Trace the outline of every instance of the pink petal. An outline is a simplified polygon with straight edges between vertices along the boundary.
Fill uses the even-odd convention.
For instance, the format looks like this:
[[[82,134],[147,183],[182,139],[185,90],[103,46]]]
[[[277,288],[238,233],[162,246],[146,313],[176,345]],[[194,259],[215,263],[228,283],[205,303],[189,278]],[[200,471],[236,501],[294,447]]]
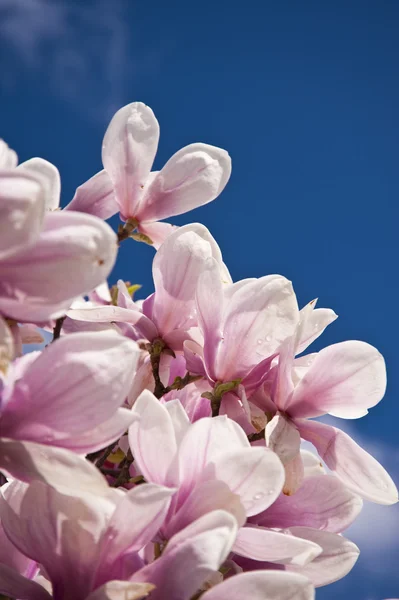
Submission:
[[[117,441],[128,429],[135,418],[131,411],[125,408],[118,408],[111,418],[105,421],[96,427],[92,428],[71,436],[59,438],[52,444],[61,446],[79,454],[86,454],[98,451],[110,445],[113,441]]]
[[[327,412],[343,418],[357,418],[366,414],[368,409],[376,405],[383,397],[386,387],[386,373],[384,360],[380,353],[372,346],[366,343],[357,341],[346,341],[328,347],[320,351],[312,362],[309,369],[297,386],[286,406],[288,413],[293,417],[306,417],[318,416]]]
[[[220,250],[209,232],[204,226],[197,224],[192,224],[180,228],[168,237],[155,256],[153,264],[153,274],[155,290],[152,311],[152,318],[162,335],[166,334],[175,329],[186,329],[194,324],[195,306],[195,295],[198,279],[205,267],[207,259],[213,256],[221,260]]]
[[[274,571],[255,571],[257,572],[242,573],[229,578],[222,583],[212,588],[203,595],[203,600],[242,600],[246,598],[253,600],[297,600],[314,600],[314,589],[308,579],[293,573]]]
[[[203,356],[202,349],[200,345],[190,340],[186,340],[183,345],[184,353],[184,357],[186,361],[187,370],[192,374],[199,375],[204,375],[206,374],[203,361]]]
[[[273,380],[273,373],[274,369],[268,374],[272,378],[271,395],[276,406],[280,411],[285,411],[287,402],[294,390],[293,371],[296,339],[298,334],[298,327],[296,334],[286,339],[280,346],[278,362]]]
[[[321,475],[327,473],[319,457],[315,454],[309,451],[301,449],[301,457],[304,468],[304,474],[306,478],[311,477],[317,475]]]
[[[98,560],[96,586],[100,585],[106,581],[108,571],[113,569],[113,564],[121,559],[125,554],[139,551],[154,538],[162,525],[167,513],[174,490],[149,483],[132,489],[125,493],[117,505],[100,541],[102,552]]]
[[[150,238],[153,246],[157,251],[161,245],[165,242],[166,238],[178,229],[178,226],[163,222],[141,222],[138,228],[139,232],[144,234]]]
[[[0,173],[0,257],[2,261],[30,247],[39,237],[43,221],[45,200],[44,191],[39,179],[30,173],[26,173],[15,171],[4,171]]]
[[[338,318],[338,315],[331,309],[315,309],[316,301],[311,303],[313,309],[309,315],[306,315],[306,321],[301,331],[301,335],[297,343],[296,354],[300,354],[316,339],[322,334],[326,327]],[[299,311],[301,316],[304,312],[306,308]]]
[[[224,511],[218,510],[207,514],[196,521],[174,536],[169,542],[161,557],[138,572],[132,577],[133,581],[151,582],[156,586],[151,595],[151,600],[161,600],[170,599],[189,600],[198,589],[221,565],[228,555],[237,533],[237,527],[235,517]]]
[[[77,296],[87,293],[104,281],[113,267],[117,255],[116,235],[108,225],[96,217],[70,211],[47,213],[44,222],[44,230],[35,246],[9,259],[0,266],[0,311],[12,318],[26,322],[46,322],[50,319],[62,316]]]
[[[296,424],[302,437],[312,443],[316,448],[320,456],[331,470],[335,473],[347,487],[364,498],[373,502],[386,505],[395,504],[398,500],[398,491],[391,478],[379,462],[364,450],[349,436],[341,430],[319,422],[297,419]]]
[[[5,565],[11,569],[17,571],[20,575],[25,575],[31,571],[32,566],[34,563],[17,549],[7,537],[0,522],[0,566]],[[2,488],[1,492],[4,494],[6,487],[10,486],[6,483]],[[1,575],[0,580],[1,582]]]
[[[41,585],[22,576],[20,573],[4,564],[0,564],[0,593],[11,598],[17,598],[20,600],[51,600],[51,596]]]
[[[7,476],[14,477],[22,481],[29,482],[36,480],[42,481],[66,493],[76,490],[87,490],[95,494],[106,494],[109,488],[106,480],[93,464],[81,457],[63,448],[51,447],[32,442],[22,442],[0,437],[0,470]]]
[[[223,190],[230,176],[231,170],[231,160],[227,152],[219,148],[201,143],[196,143],[185,147],[173,155],[152,181],[146,192],[139,210],[139,217],[140,221],[160,220],[184,213],[208,203],[216,198]]]
[[[155,483],[167,485],[174,485],[169,472],[177,450],[175,433],[171,418],[164,405],[159,402],[151,392],[145,389],[136,401],[132,410],[136,420],[129,428],[129,444],[136,461],[146,480]]]
[[[125,219],[129,217],[136,217],[141,197],[154,160],[158,145],[159,135],[159,125],[151,109],[140,101],[125,106],[116,112],[109,125],[103,140],[102,157],[104,167],[113,184],[116,198],[122,215]]]
[[[197,485],[184,503],[165,528],[165,533],[168,538],[180,531],[204,515],[218,509],[227,511],[235,517],[239,527],[243,526],[246,520],[245,510],[238,495],[232,492],[226,483],[218,480],[212,480],[201,482]]]
[[[23,170],[36,176],[42,184],[45,196],[45,206],[46,210],[54,210],[58,209],[60,200],[61,186],[60,175],[58,169],[53,164],[46,160],[38,157],[34,157],[22,163],[17,167],[17,171]]]
[[[253,447],[236,450],[232,450],[230,444],[225,451],[215,457],[204,474],[204,478],[209,478],[209,473],[213,473],[214,478],[225,482],[233,492],[239,495],[248,517],[264,510],[272,504],[281,492],[284,482],[284,469],[277,455],[263,447]]]
[[[64,210],[68,210],[86,213],[96,216],[102,219],[107,220],[119,211],[119,206],[115,198],[113,184],[106,171],[102,170],[96,174],[83,184],[77,188],[74,196],[71,202],[66,206]]]
[[[265,437],[267,447],[277,454],[284,465],[293,459],[299,453],[301,440],[300,435],[294,424],[282,415],[278,414],[273,419],[267,423],[265,430]]]
[[[134,378],[127,400],[130,407],[132,407],[140,395],[145,389],[150,391],[154,390],[155,384],[151,365],[149,357],[147,357],[138,369]]]
[[[175,438],[178,446],[179,446],[184,436],[188,430],[190,426],[190,421],[181,403],[178,399],[174,399],[164,404],[165,408],[169,414],[174,430]]]
[[[198,323],[204,338],[203,351],[203,359],[206,366],[206,370],[210,378],[213,382],[217,382],[216,363],[219,349],[223,341],[223,335],[222,324],[224,305],[224,298],[222,282],[219,263],[214,259],[209,259],[206,264],[206,268],[199,278],[196,293],[196,304],[198,315]]]
[[[258,363],[265,358],[270,357],[287,337],[292,334],[298,320],[298,312],[296,299],[290,282],[283,277],[270,275],[257,280],[250,280],[244,285],[237,287],[224,311],[223,320],[223,335],[218,352],[217,370],[216,375],[219,380],[225,381],[244,376]]]
[[[280,532],[257,527],[248,526],[240,529],[233,547],[233,552],[253,560],[282,564],[305,565],[310,562],[322,552],[321,547],[315,543],[309,542],[305,542],[300,538]]]
[[[363,504],[361,499],[346,488],[336,477],[327,475],[318,475],[305,478],[299,490],[292,496],[282,494],[263,514],[253,517],[254,522],[265,527],[276,528],[285,528],[293,526],[303,526],[338,533],[347,528],[359,514]]]
[[[79,591],[79,596],[84,598],[90,590],[93,569],[98,553],[98,542],[107,520],[115,507],[112,501],[99,498],[91,494],[82,494],[75,496],[61,494],[53,488],[35,481],[27,488],[19,508],[9,498],[9,503],[3,500],[0,505],[2,522],[7,534],[16,546],[43,565],[53,585],[54,596],[58,597],[57,590],[67,591],[69,587]]]
[[[133,379],[140,351],[135,343],[115,332],[97,332],[93,333],[78,333],[63,337],[47,347],[25,372],[23,377],[15,386],[12,400],[7,405],[0,422],[0,435],[21,439],[62,445],[63,433],[67,439],[73,439],[75,435],[83,434],[110,419],[125,400]],[[65,379],[66,369],[69,375]]]
[[[317,544],[322,548],[322,552],[310,563],[303,567],[299,567],[291,565],[287,568],[294,570],[309,578],[316,587],[330,584],[342,578],[350,572],[357,560],[359,555],[359,548],[353,543],[341,536],[336,534],[304,527],[290,527],[289,532],[301,539],[312,541]]]
[[[290,496],[295,494],[302,484],[304,477],[304,468],[300,452],[298,452],[293,458],[284,465],[285,473],[285,481],[283,491],[284,494]]]
[[[238,396],[234,393],[225,393],[222,398],[219,411],[219,415],[225,415],[240,425],[247,435],[257,432],[251,421],[251,415],[248,414],[248,403],[247,401],[243,403],[239,400]]]
[[[179,448],[180,476],[180,481],[184,483],[184,487],[191,490],[196,484],[203,473],[204,469],[209,463],[213,463],[222,455],[226,452],[226,448],[233,450],[242,451],[242,449],[250,450],[250,445],[244,432],[240,426],[223,415],[215,418],[204,418],[197,421],[192,425],[183,439]]]

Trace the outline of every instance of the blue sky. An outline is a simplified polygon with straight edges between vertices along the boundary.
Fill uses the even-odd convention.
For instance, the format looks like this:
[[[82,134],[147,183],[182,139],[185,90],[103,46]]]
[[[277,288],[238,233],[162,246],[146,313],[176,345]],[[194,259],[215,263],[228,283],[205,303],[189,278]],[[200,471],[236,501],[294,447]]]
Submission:
[[[397,429],[399,418],[398,320],[397,231],[398,214],[399,106],[399,4],[393,0],[275,1],[248,0],[244,3],[203,0],[200,4],[183,1],[89,0],[0,0],[0,136],[16,149],[22,161],[36,154],[54,162],[62,173],[64,205],[70,200],[76,187],[101,168],[100,154],[102,135],[114,110],[137,99],[151,105],[161,124],[161,141],[155,166],[159,168],[178,148],[197,140],[225,147],[233,158],[233,175],[221,197],[211,204],[174,220],[178,224],[201,220],[218,240],[234,279],[279,272],[292,279],[301,305],[318,296],[320,306],[332,307],[341,317],[329,328],[315,348],[347,339],[362,339],[376,345],[387,359],[389,386],[385,399],[363,420],[343,423],[358,442],[376,454],[399,482],[399,449]],[[375,600],[398,596],[399,507],[368,506],[350,534],[363,551],[354,571],[343,581],[318,591],[318,599],[325,600],[338,596],[361,600]],[[124,244],[113,280],[120,277],[144,284],[144,294],[151,292],[150,269],[153,249],[133,242]]]

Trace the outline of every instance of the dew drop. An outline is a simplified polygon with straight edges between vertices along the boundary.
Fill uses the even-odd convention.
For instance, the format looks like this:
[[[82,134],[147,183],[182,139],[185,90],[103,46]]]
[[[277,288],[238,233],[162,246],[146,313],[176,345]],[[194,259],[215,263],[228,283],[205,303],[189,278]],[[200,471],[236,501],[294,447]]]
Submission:
[[[258,339],[257,342],[258,345],[260,345],[264,342],[263,341],[262,339]]]
[[[271,337],[272,336],[268,335],[265,337],[265,341],[267,342],[270,342],[271,341]]]
[[[253,498],[254,502],[255,501],[259,500],[264,497],[265,494],[262,492],[258,492],[260,493],[255,494]]]

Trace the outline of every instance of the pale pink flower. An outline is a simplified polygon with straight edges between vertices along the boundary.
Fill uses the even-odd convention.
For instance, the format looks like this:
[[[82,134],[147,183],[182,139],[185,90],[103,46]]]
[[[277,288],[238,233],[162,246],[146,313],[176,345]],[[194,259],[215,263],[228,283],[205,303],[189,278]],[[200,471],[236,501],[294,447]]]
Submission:
[[[297,303],[291,282],[279,275],[266,276],[259,279],[247,279],[229,285],[222,282],[220,275],[220,269],[215,260],[209,259],[205,270],[199,279],[196,294],[196,303],[198,318],[198,325],[203,337],[203,343],[199,344],[192,341],[185,341],[184,352],[189,372],[207,377],[212,387],[222,383],[237,383],[232,393],[226,392],[221,399],[220,413],[229,415],[239,422],[245,428],[250,416],[247,399],[265,379],[275,356],[284,340],[292,335],[299,318]]]
[[[201,143],[196,143],[185,147],[172,156],[160,172],[151,172],[158,145],[159,135],[159,125],[151,109],[143,103],[137,102],[121,108],[114,116],[104,136],[102,154],[104,169],[78,189],[74,198],[67,208],[91,213],[108,219],[119,210],[122,220],[133,220],[140,232],[148,236],[157,248],[173,230],[173,226],[167,223],[158,223],[157,221],[187,212],[212,201],[222,192],[230,176],[231,170],[231,161],[227,152],[219,148]]]
[[[356,444],[349,435],[334,427],[307,419],[327,414],[343,418],[358,418],[364,415],[383,398],[386,386],[386,375],[384,359],[375,348],[366,343],[358,341],[348,341],[332,345],[316,353],[295,359],[296,352],[303,347],[303,341],[309,328],[308,319],[312,319],[314,303],[310,303],[301,313],[301,321],[294,335],[285,341],[280,350],[278,364],[269,373],[264,388],[252,396],[251,401],[275,416],[266,426],[266,444],[278,453],[286,468],[287,474],[286,488],[292,493],[299,487],[303,474],[299,450],[301,437],[314,445],[329,468],[352,490],[364,498],[382,504],[391,504],[398,501],[398,494],[395,484],[382,466],[370,455]]]
[[[108,496],[97,497],[89,493],[67,496],[37,481],[28,487],[14,481],[4,492],[4,498],[0,502],[0,514],[5,532],[12,543],[28,557],[40,563],[44,568],[52,587],[52,599],[57,600],[81,600],[118,599],[117,591],[138,592],[128,597],[139,598],[152,590],[151,599],[188,600],[225,560],[229,552],[237,530],[235,519],[230,514],[220,510],[209,513],[172,538],[160,558],[147,565],[141,550],[157,538],[157,532],[165,517],[174,491],[154,484],[144,484],[125,493],[120,490],[110,490]],[[49,600],[50,596],[39,583],[25,579],[16,571],[11,572],[0,569],[0,591],[14,597],[17,589],[20,595],[28,600]]]
[[[116,236],[110,227],[98,218],[73,212],[54,212],[45,214],[45,195],[41,179],[33,175],[31,171],[17,168],[11,171],[0,171],[0,314],[19,321],[42,323],[64,315],[75,297],[90,291],[106,279],[114,264],[117,252]]]
[[[154,257],[153,266],[153,273],[155,292],[143,302],[141,307],[131,299],[123,282],[118,282],[118,306],[109,306],[72,309],[67,313],[69,317],[76,320],[96,322],[116,322],[131,326],[131,337],[151,342],[156,339],[162,339],[166,346],[176,351],[182,351],[184,340],[201,337],[197,328],[197,314],[195,300],[195,292],[199,278],[205,269],[208,258],[213,258],[221,280],[229,280],[230,276],[222,260],[220,249],[208,230],[200,224],[191,224],[180,228],[167,238]]]
[[[224,416],[212,418],[202,418],[192,425],[178,400],[161,405],[150,392],[146,391],[137,399],[132,411],[136,419],[129,429],[129,443],[137,465],[146,480],[177,489],[166,520],[159,533],[165,541],[200,517],[214,510],[221,509],[233,513],[240,528],[232,550],[248,556],[258,555],[258,560],[282,563],[306,564],[321,552],[321,548],[316,544],[266,528],[262,529],[262,541],[254,536],[253,543],[248,538],[244,549],[240,538],[252,530],[243,527],[247,518],[266,510],[280,494],[284,479],[284,471],[276,455],[263,447],[251,447],[242,429],[233,421]]]

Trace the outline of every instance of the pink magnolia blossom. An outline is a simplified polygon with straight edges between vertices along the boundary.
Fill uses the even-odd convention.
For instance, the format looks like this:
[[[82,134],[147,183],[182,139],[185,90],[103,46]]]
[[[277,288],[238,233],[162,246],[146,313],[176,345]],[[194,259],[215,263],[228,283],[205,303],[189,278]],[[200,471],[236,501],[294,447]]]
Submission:
[[[287,476],[286,487],[291,494],[299,487],[303,474],[299,451],[301,437],[314,445],[329,468],[352,490],[366,499],[383,504],[391,504],[398,501],[398,492],[392,480],[383,467],[370,455],[356,444],[346,433],[328,425],[307,419],[320,416],[327,413],[342,418],[358,418],[364,415],[381,400],[385,392],[386,376],[384,359],[375,348],[366,343],[358,341],[348,341],[332,345],[317,353],[294,359],[308,328],[308,319],[312,318],[313,302],[301,312],[301,321],[294,335],[286,340],[280,350],[278,364],[269,373],[264,389],[251,398],[252,402],[275,416],[267,425],[265,433],[267,445],[278,453],[286,468]]]
[[[155,539],[167,512],[173,490],[153,484],[144,484],[125,493],[119,490],[111,490],[107,497],[98,497],[86,492],[77,496],[65,495],[39,482],[26,486],[15,481],[4,492],[0,504],[0,514],[4,529],[9,539],[20,552],[43,566],[52,590],[52,597],[38,582],[28,580],[16,571],[0,569],[0,592],[12,595],[21,590],[25,599],[83,600],[118,599],[117,591],[137,592],[137,598],[144,596],[151,590],[151,599],[188,600],[219,567],[228,555],[237,530],[235,519],[229,513],[219,510],[206,515],[172,538],[159,559],[153,562],[146,561],[141,550]],[[299,580],[299,590],[305,584]]]
[[[150,392],[143,392],[133,407],[133,413],[136,419],[129,429],[129,444],[138,466],[146,480],[179,489],[172,500],[172,504],[160,534],[165,541],[200,517],[213,510],[221,509],[232,513],[241,527],[233,547],[234,552],[244,552],[245,557],[257,552],[261,560],[279,563],[305,564],[316,556],[322,550],[317,544],[304,542],[293,536],[264,528],[262,534],[261,551],[258,539],[254,539],[254,544],[249,540],[245,549],[240,546],[240,536],[245,534],[244,526],[247,517],[258,514],[268,508],[280,494],[284,478],[282,466],[276,455],[263,447],[251,447],[242,429],[233,421],[224,416],[213,418],[203,418],[192,425],[178,400],[161,405]]]
[[[197,329],[197,315],[195,301],[195,292],[198,280],[204,270],[208,259],[213,258],[218,270],[220,281],[224,280],[228,281],[230,277],[222,259],[219,247],[207,229],[199,224],[192,224],[180,228],[168,237],[156,254],[153,263],[153,273],[155,293],[144,301],[141,308],[131,299],[123,282],[118,282],[118,306],[109,306],[72,309],[67,313],[69,317],[76,320],[96,322],[116,322],[131,326],[131,336],[135,339],[144,339],[151,342],[160,338],[167,346],[175,351],[182,351],[184,341],[200,335]]]
[[[136,344],[115,332],[98,332],[65,336],[46,348],[42,352],[30,353],[12,363],[3,377],[0,398],[0,470],[26,481],[36,478],[54,481],[54,485],[65,477],[65,485],[73,480],[72,467],[82,471],[83,484],[94,473],[95,480],[102,488],[103,478],[93,465],[68,451],[83,455],[100,449],[117,439],[125,432],[133,418],[130,410],[121,407],[131,386],[139,354],[139,350]],[[6,359],[12,352],[12,341],[5,330],[3,337],[2,351],[4,371],[7,367]]]
[[[159,141],[159,125],[151,109],[143,103],[137,102],[121,108],[114,116],[104,136],[102,154],[104,169],[79,188],[68,208],[91,213],[108,219],[119,210],[121,219],[133,221],[138,230],[149,237],[157,248],[173,230],[173,225],[156,221],[181,214],[208,203],[216,198],[223,190],[230,176],[231,170],[231,161],[227,152],[219,148],[202,143],[190,144],[174,154],[159,172],[151,172]]]
[[[247,399],[266,377],[272,362],[284,340],[292,335],[299,318],[297,303],[291,282],[279,275],[266,276],[259,279],[247,279],[226,286],[221,280],[219,267],[215,260],[209,259],[205,270],[199,279],[196,294],[196,302],[199,328],[203,337],[202,345],[188,340],[184,345],[184,352],[189,372],[205,376],[217,393],[217,386],[221,384],[231,384],[233,393],[226,392],[221,399],[220,411],[239,421],[244,426],[249,417],[249,409]]]
[[[45,196],[41,181],[28,170],[15,169],[11,171],[0,171],[0,313],[17,321],[34,322],[44,322],[63,315],[77,295],[90,291],[106,278],[114,264],[117,252],[116,237],[109,226],[96,217],[72,212],[54,212],[45,215]]]

